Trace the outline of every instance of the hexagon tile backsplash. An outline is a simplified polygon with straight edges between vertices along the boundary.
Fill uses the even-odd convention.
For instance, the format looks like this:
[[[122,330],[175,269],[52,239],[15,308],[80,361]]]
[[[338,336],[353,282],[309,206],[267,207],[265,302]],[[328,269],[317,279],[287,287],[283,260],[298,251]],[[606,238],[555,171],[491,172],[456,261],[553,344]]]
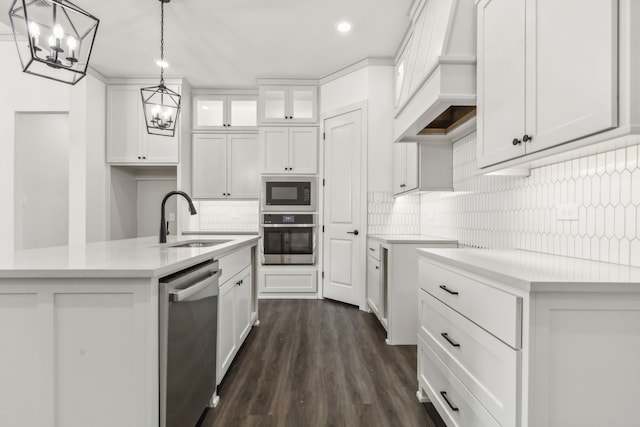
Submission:
[[[422,234],[457,239],[462,245],[487,248],[516,248],[640,267],[640,149],[638,145],[533,169],[529,177],[512,177],[476,175],[476,134],[472,133],[454,144],[454,192],[425,194],[420,197],[420,230]],[[575,204],[577,208],[577,220],[558,220],[559,206],[564,204]]]

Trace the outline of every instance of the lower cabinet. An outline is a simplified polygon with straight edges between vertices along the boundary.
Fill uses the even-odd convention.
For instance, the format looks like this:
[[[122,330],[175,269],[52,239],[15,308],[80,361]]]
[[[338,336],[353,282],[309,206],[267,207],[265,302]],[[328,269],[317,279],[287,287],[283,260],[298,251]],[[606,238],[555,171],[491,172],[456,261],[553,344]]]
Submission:
[[[317,291],[317,270],[315,266],[300,266],[293,265],[284,267],[278,266],[261,266],[260,273],[260,295],[267,298],[271,295],[277,298],[285,297],[288,295],[302,295],[303,297]]]
[[[247,249],[220,259],[220,264],[223,274],[224,283],[219,284],[217,354],[217,385],[221,382],[229,368],[242,344],[248,335],[253,325],[253,270],[250,253]],[[238,271],[239,267],[243,269]]]
[[[548,278],[527,286],[519,284],[512,277],[526,277],[533,263],[528,259],[515,261],[504,255],[506,261],[496,261],[484,253],[477,255],[465,254],[467,260],[472,259],[470,267],[460,263],[452,265],[426,255],[420,256],[418,264],[418,294],[417,397],[421,402],[431,401],[448,426],[554,427],[575,426],[586,427],[638,425],[637,403],[640,398],[640,367],[637,361],[640,354],[640,290],[635,279],[612,284],[598,272],[607,271],[608,277],[620,277],[605,266],[585,261],[574,270],[565,267],[571,258],[538,259],[534,268],[539,277]],[[486,264],[495,268],[495,273],[483,275],[476,266]],[[559,273],[550,266],[546,275],[544,265],[561,265]],[[503,281],[496,279],[497,274],[508,270]]]

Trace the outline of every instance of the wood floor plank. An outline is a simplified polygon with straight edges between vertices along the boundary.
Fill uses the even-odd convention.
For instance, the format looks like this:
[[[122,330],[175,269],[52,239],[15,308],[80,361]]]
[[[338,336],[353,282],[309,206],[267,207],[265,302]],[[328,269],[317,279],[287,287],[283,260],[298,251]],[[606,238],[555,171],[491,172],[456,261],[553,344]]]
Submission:
[[[352,306],[326,300],[268,300],[260,302],[260,326],[254,328],[229,370],[219,390],[221,401],[217,408],[208,410],[199,427],[330,427],[445,427],[432,406],[421,404],[416,400],[416,346],[389,346],[385,344],[385,332],[373,314],[363,312]]]

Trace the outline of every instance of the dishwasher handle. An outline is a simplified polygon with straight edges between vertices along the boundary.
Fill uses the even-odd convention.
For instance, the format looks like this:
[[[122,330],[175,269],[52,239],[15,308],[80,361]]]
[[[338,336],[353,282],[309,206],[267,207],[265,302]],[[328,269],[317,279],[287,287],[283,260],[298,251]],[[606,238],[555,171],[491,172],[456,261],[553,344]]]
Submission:
[[[191,296],[211,285],[214,282],[218,280],[222,273],[222,269],[218,269],[215,273],[201,281],[197,282],[190,286],[186,288],[182,289],[171,290],[169,293],[169,300],[172,302],[180,302],[185,300]]]

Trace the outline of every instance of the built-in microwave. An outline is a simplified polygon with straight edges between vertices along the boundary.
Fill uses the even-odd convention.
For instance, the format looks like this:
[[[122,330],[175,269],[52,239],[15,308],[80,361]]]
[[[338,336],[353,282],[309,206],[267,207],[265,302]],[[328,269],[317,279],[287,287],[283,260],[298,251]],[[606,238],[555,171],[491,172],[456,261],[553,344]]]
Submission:
[[[278,211],[283,212],[312,212],[316,211],[316,193],[317,191],[316,178],[308,176],[263,176],[261,190],[261,207],[263,212],[274,212]]]

